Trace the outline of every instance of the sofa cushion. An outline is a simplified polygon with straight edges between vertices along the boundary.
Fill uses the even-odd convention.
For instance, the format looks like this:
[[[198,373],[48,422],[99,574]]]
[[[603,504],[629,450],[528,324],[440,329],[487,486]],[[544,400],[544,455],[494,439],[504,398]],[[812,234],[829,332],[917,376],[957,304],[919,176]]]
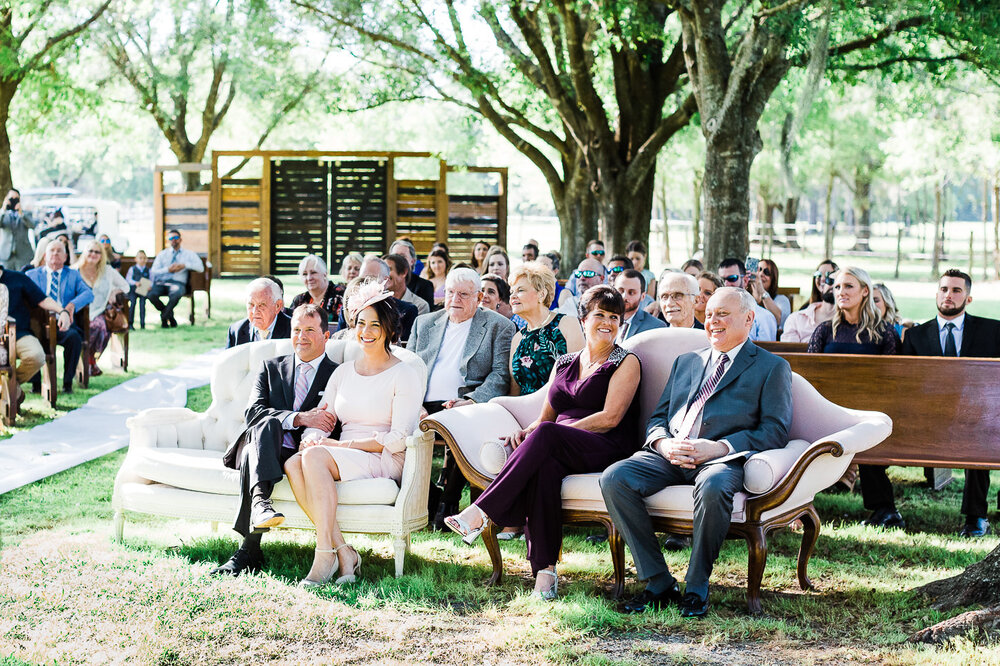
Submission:
[[[599,485],[600,473],[569,475],[563,479],[561,490],[562,507],[566,509],[603,512],[607,511]],[[646,498],[645,502],[649,514],[655,516],[691,520],[693,516],[693,485],[679,485],[666,488]],[[745,506],[747,495],[742,492],[736,492],[734,499],[732,522],[745,522]]]
[[[132,469],[137,475],[148,480],[187,490],[212,494],[235,495],[239,494],[239,472],[223,466],[221,452],[196,449],[161,448],[139,449],[132,448],[129,453]],[[337,483],[338,501],[343,504],[379,504],[390,505],[395,502],[399,489],[397,484],[391,479],[364,479]],[[295,501],[287,480],[283,480],[273,488],[272,498],[276,500]]]
[[[809,447],[810,443],[804,440],[798,439],[789,442],[784,448],[765,451],[750,456],[744,466],[744,487],[750,494],[762,494],[772,489],[784,477],[804,451]]]

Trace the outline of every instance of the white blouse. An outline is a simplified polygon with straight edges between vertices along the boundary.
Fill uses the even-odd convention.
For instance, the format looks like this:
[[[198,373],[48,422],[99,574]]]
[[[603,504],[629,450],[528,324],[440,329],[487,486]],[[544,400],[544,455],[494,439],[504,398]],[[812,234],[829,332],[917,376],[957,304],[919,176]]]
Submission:
[[[103,314],[109,302],[113,290],[117,290],[128,293],[129,289],[129,285],[117,270],[109,266],[105,266],[105,272],[95,283],[91,288],[95,297],[90,304],[90,313],[91,321],[93,321]]]

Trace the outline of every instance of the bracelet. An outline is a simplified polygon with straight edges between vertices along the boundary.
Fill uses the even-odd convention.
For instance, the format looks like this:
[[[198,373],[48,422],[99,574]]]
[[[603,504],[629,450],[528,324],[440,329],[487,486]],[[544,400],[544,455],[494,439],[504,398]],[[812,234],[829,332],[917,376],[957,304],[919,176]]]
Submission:
[[[349,439],[347,448],[353,448],[354,440],[350,440]]]

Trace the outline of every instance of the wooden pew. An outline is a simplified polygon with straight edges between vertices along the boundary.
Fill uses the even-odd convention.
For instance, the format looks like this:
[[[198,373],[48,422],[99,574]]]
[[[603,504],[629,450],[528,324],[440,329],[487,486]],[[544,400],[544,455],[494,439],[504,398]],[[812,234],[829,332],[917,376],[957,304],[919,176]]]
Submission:
[[[56,408],[59,380],[56,364],[56,358],[58,326],[56,314],[39,308],[31,308],[31,324],[32,332],[39,340],[45,353],[45,362],[40,371],[41,377],[42,393],[52,408]]]
[[[16,377],[16,326],[14,318],[8,317],[2,324],[3,328],[0,334],[0,344],[7,352],[7,363],[0,366],[0,418],[5,426],[9,427],[15,425],[17,413],[17,403],[16,396],[18,392],[18,383]]]

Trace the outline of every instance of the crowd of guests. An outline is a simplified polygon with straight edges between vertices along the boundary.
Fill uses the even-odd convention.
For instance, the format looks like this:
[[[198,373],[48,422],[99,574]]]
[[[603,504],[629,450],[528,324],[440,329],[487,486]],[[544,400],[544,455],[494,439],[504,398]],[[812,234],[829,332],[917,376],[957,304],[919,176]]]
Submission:
[[[810,353],[1000,356],[1000,323],[964,313],[971,300],[971,278],[951,269],[938,281],[937,318],[911,329],[900,317],[891,292],[862,269],[823,260],[814,273],[809,301],[797,310],[779,288],[779,267],[765,259],[749,272],[745,261],[730,257],[709,272],[696,258],[656,276],[646,268],[646,247],[636,241],[610,257],[602,241],[591,241],[575,270],[563,280],[558,252],[541,253],[537,241],[526,242],[516,267],[503,248],[476,242],[468,259],[456,261],[441,242],[421,262],[409,240],[398,239],[384,256],[345,255],[337,283],[330,280],[322,258],[305,256],[298,267],[305,289],[285,311],[279,282],[268,275],[249,283],[246,320],[234,324],[229,344],[283,336],[285,316],[295,353],[266,362],[256,385],[245,431],[226,455],[226,463],[241,473],[241,508],[234,528],[245,538],[239,550],[213,573],[238,575],[262,567],[261,534],[284,520],[269,501],[272,485],[287,474],[296,498],[318,528],[315,560],[303,586],[350,582],[356,578],[362,560],[336,527],[336,480],[383,477],[400,480],[404,439],[422,416],[502,396],[546,392],[539,419],[505,439],[507,460],[489,487],[459,512],[465,479],[447,453],[428,501],[434,527],[453,529],[471,544],[491,522],[511,533],[524,532],[537,595],[550,600],[558,595],[556,564],[561,546],[560,480],[571,473],[600,472],[605,505],[629,546],[645,589],[622,607],[632,613],[675,603],[686,617],[707,612],[709,577],[728,529],[734,494],[742,484],[742,465],[747,454],[785,446],[791,418],[791,373],[788,363],[755,343],[777,341],[806,342]],[[621,345],[632,336],[663,327],[704,329],[709,349],[679,356],[649,424],[637,423],[637,391],[643,371],[636,357]],[[645,511],[643,498],[675,483],[695,486],[694,528],[684,595],[667,567]],[[903,527],[884,468],[861,465],[860,478],[868,525]],[[969,470],[966,483],[963,536],[985,536],[988,474]],[[364,353],[356,360],[332,369],[321,349],[331,335],[356,341]],[[392,344],[404,345],[422,360],[428,371],[424,386],[393,351]]]

